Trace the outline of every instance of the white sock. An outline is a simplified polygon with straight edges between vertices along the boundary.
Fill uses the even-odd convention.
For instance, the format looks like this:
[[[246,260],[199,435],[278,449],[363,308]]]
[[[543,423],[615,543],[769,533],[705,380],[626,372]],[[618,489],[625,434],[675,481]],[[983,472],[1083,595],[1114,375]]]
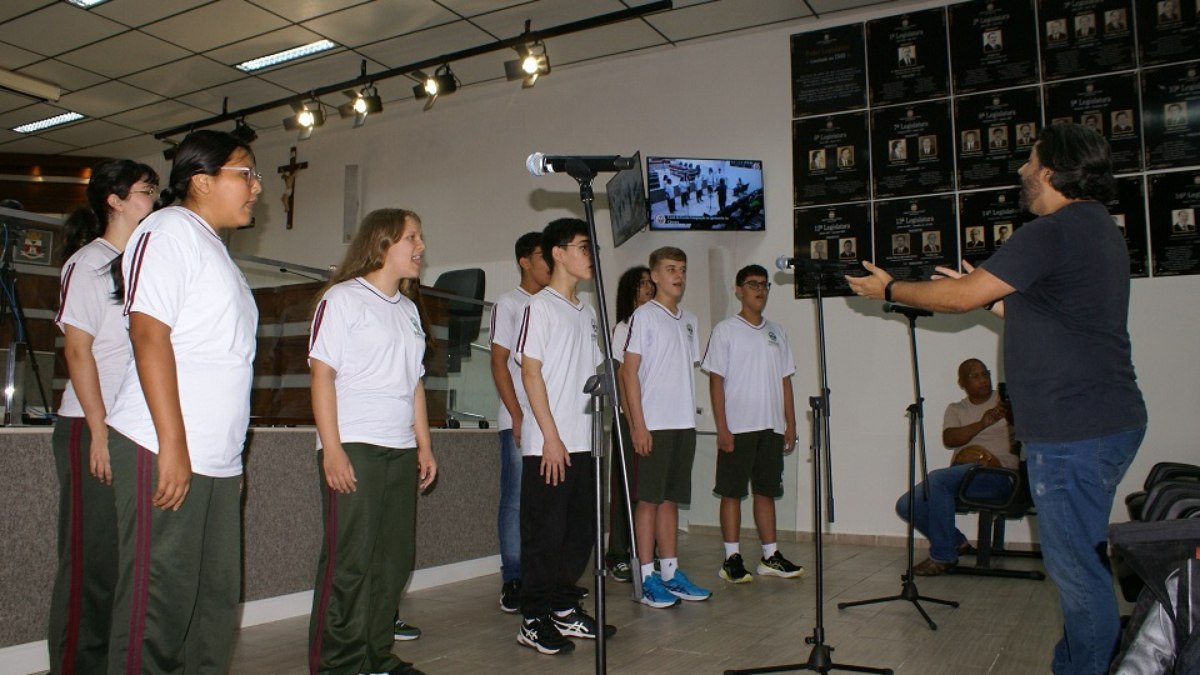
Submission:
[[[777,551],[777,543],[773,543],[769,544],[762,544],[763,558],[766,559],[770,559]]]
[[[661,558],[660,560],[661,574],[664,581],[670,581],[674,577],[679,566],[677,558],[671,557],[673,558]]]
[[[654,573],[654,565],[652,561],[651,563],[641,564],[641,573],[643,581],[651,577]]]
[[[732,556],[732,555],[740,553],[739,546],[739,542],[723,542],[725,553],[725,558],[726,560]]]

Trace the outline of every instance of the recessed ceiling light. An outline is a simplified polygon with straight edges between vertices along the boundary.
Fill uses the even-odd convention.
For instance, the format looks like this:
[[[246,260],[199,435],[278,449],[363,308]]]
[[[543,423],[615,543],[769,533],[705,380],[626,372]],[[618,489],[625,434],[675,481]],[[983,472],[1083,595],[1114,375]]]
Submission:
[[[67,0],[68,3],[82,8],[87,9],[108,1],[106,0]]]
[[[338,44],[326,39],[253,59],[240,63],[235,67],[244,72],[252,72],[335,48]]]
[[[84,115],[74,112],[67,112],[58,115],[22,125],[10,129],[15,132],[25,134],[32,133],[78,120],[83,119]]]

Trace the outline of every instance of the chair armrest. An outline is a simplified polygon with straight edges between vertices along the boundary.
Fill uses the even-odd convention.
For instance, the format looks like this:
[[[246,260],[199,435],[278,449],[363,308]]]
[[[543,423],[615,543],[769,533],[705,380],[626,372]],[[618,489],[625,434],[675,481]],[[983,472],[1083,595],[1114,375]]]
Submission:
[[[1019,494],[1022,482],[1020,473],[1014,470],[1000,467],[990,467],[983,465],[977,465],[969,469],[960,483],[957,498],[957,502],[971,509],[997,510],[1002,511],[1008,509]],[[999,476],[1008,481],[1010,488],[1005,497],[998,499],[992,499],[968,496],[972,483],[979,478],[988,475]]]

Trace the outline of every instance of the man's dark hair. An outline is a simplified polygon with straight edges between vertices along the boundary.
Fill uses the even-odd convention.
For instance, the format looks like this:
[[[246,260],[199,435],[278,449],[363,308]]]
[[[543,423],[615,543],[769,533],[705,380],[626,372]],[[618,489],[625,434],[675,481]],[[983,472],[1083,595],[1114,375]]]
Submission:
[[[1072,123],[1051,125],[1043,128],[1035,148],[1040,163],[1053,171],[1049,184],[1066,198],[1094,200],[1103,203],[1112,199],[1115,194],[1115,180],[1112,174],[1112,161],[1110,145],[1104,136],[1082,125]]]
[[[541,245],[542,236],[542,232],[538,231],[533,231],[522,235],[516,242],[514,248],[514,253],[517,260],[530,257],[533,253],[535,249]]]
[[[561,218],[550,222],[541,234],[542,255],[552,272],[556,266],[552,254],[553,248],[570,244],[577,235],[589,236],[589,229],[586,222],[577,218]]]
[[[750,277],[761,277],[769,279],[768,272],[763,266],[756,264],[751,264],[740,269],[735,276],[735,285],[740,286]]]

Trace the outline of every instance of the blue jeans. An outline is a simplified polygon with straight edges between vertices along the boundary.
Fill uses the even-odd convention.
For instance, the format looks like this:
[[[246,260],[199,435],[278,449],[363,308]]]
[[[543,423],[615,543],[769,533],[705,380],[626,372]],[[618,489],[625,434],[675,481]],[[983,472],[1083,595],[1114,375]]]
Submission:
[[[955,527],[955,500],[964,476],[976,464],[960,464],[928,472],[926,482],[929,486],[928,499],[924,498],[924,492],[920,484],[916,485],[915,492],[913,527],[930,540],[930,558],[935,561],[945,563],[957,562],[957,547],[968,539]],[[985,474],[972,479],[969,496],[984,499],[1002,498],[1011,490],[1011,484],[1004,477]],[[896,503],[896,512],[903,520],[908,521],[908,493],[904,493]]]
[[[513,431],[509,429],[499,431],[500,449],[500,495],[497,520],[501,559],[501,567],[502,579],[505,584],[521,577],[520,501],[522,468],[522,456],[514,438]]]
[[[1118,646],[1119,634],[1118,611],[1107,554],[1107,528],[1115,491],[1136,453],[1145,434],[1144,428],[1082,441],[1055,443],[1026,443],[1030,484],[1037,511],[1042,550],[1047,571],[1059,590],[1065,634],[1055,647],[1052,668],[1056,675],[1092,675],[1106,673]]]

